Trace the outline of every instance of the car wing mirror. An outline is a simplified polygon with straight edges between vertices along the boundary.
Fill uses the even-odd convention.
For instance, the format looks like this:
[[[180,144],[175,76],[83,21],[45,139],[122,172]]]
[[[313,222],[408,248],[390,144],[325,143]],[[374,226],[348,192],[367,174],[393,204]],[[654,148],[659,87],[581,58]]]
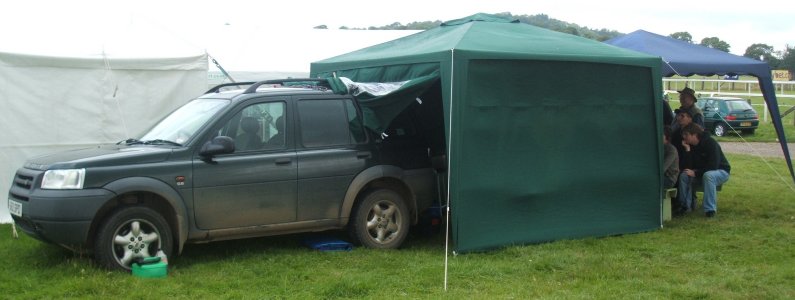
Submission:
[[[235,150],[235,145],[234,141],[231,137],[225,136],[218,136],[207,142],[201,147],[199,154],[204,158],[209,159],[216,155],[233,153]]]

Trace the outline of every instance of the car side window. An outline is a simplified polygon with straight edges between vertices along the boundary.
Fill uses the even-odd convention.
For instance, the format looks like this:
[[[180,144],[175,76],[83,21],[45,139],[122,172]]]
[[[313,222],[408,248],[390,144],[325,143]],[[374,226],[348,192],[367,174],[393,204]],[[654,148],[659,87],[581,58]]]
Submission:
[[[710,111],[718,110],[717,109],[716,104],[714,100],[707,100],[706,102],[703,110]]]
[[[284,148],[286,139],[285,138],[286,131],[284,126],[285,102],[268,102],[255,104],[248,106],[233,116],[227,124],[222,129],[222,134],[234,138],[235,142],[235,152],[241,152],[254,151],[266,149],[275,149]]]
[[[355,116],[355,108],[351,102],[348,106],[349,99],[324,99],[322,100],[302,100],[298,102],[298,109],[299,117],[301,142],[303,146],[309,148],[348,145],[360,141],[364,139],[364,134],[357,114]],[[354,115],[349,117],[349,113],[352,108]],[[358,124],[355,126],[350,126],[353,124]]]

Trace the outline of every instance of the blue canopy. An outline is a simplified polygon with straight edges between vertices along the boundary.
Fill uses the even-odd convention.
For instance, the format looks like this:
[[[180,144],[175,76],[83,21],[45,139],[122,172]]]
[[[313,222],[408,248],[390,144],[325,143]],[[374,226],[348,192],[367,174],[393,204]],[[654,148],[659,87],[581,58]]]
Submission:
[[[620,47],[661,57],[663,61],[662,76],[669,77],[675,75],[685,76],[700,75],[751,75],[757,77],[764,98],[771,114],[773,123],[792,177],[795,182],[795,176],[783,128],[771,75],[771,69],[767,63],[691,43],[641,30],[637,31],[605,41],[605,43]]]

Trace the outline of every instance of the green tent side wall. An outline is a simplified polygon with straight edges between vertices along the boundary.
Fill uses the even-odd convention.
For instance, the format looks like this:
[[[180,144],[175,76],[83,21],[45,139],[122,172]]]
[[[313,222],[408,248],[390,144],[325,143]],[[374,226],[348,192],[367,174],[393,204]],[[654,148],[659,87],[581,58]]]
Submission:
[[[533,26],[476,15],[444,24],[437,28],[314,63],[311,67],[311,77],[345,76],[359,82],[390,82],[408,80],[438,72],[441,84],[449,165],[449,193],[455,249],[460,252],[474,251],[509,245],[591,236],[602,236],[652,230],[661,227],[661,95],[660,58],[614,47],[586,39],[550,31]]]

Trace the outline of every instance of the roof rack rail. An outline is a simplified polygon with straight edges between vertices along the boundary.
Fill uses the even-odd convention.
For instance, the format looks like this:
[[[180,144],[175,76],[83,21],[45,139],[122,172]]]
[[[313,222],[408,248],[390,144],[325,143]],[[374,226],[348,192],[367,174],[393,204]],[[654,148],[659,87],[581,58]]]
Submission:
[[[221,88],[231,86],[251,85],[257,83],[252,81],[253,82],[236,82],[220,84],[215,86],[209,90],[204,93],[205,94],[213,93],[217,93],[219,92]]]
[[[285,83],[289,83],[294,82],[292,83],[303,82],[314,82],[318,83],[317,86],[325,87],[326,88],[330,88],[327,79],[321,78],[290,78],[288,79],[280,79],[260,81],[252,84],[242,93],[245,94],[255,93],[258,88],[262,85],[267,84],[280,84],[284,85]]]

